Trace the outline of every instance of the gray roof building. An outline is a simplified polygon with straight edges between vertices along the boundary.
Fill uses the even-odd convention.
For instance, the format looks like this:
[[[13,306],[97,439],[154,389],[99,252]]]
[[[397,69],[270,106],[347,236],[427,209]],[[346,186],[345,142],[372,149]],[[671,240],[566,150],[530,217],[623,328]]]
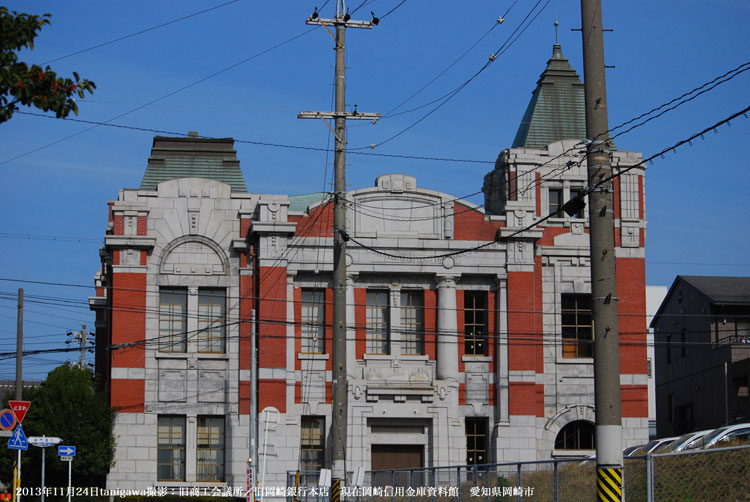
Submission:
[[[140,188],[142,190],[155,190],[160,182],[182,178],[200,178],[216,180],[230,185],[232,192],[246,193],[247,189],[241,170],[232,138],[215,138],[207,139],[199,138],[197,132],[190,132],[187,138],[164,137],[160,136],[154,137],[153,144],[147,167]]]

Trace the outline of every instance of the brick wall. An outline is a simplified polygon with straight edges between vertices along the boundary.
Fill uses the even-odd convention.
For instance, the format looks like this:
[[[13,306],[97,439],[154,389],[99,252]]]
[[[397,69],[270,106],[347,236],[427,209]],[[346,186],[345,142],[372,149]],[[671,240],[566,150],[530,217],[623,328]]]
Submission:
[[[145,341],[146,274],[138,273],[113,273],[113,282],[112,343],[114,345]],[[121,348],[112,351],[112,367],[145,368],[145,345],[137,345],[133,347]]]
[[[269,368],[286,368],[286,338],[287,318],[286,313],[287,305],[286,298],[287,278],[286,269],[279,267],[260,267],[260,289],[261,293],[259,301],[259,366]]]
[[[468,207],[455,202],[454,205],[454,240],[460,240],[483,241],[494,241],[496,235],[497,229],[505,225],[501,222],[489,222],[482,213],[477,210]]]
[[[111,379],[111,406],[121,413],[144,413],[145,388],[145,384],[143,379]]]

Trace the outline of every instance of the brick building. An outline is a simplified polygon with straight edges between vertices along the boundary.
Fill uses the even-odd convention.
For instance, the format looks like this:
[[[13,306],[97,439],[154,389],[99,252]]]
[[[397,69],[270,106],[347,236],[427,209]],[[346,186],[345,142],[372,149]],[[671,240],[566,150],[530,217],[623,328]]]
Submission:
[[[594,410],[588,226],[586,211],[570,217],[562,213],[525,232],[521,229],[558,209],[586,185],[586,167],[578,145],[585,132],[582,83],[557,44],[536,88],[512,148],[502,151],[484,182],[485,208],[431,189],[407,174],[379,175],[372,186],[348,191],[347,308],[348,438],[347,469],[468,464],[592,454]],[[109,205],[109,222],[93,306],[97,313],[97,366],[116,408],[117,457],[108,479],[110,487],[245,485],[250,400],[257,402],[259,437],[258,478],[273,486],[284,485],[288,471],[316,469],[327,462],[331,435],[332,203],[326,194],[299,196],[248,193],[230,139],[156,138],[140,189],[125,189]],[[643,171],[635,168],[615,183],[616,256],[620,320],[624,445],[645,443],[648,433],[644,244],[645,230]],[[612,151],[614,171],[639,163],[639,154]],[[250,387],[250,369],[254,361],[258,368],[258,389]],[[257,360],[250,353],[251,333],[257,333]],[[255,331],[249,320],[256,311]]]

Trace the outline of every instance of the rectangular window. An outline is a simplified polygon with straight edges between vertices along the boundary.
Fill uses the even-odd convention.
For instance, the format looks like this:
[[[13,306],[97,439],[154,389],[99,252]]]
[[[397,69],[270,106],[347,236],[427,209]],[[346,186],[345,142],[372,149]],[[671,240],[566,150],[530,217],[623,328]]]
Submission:
[[[466,461],[467,465],[479,465],[488,463],[488,457],[487,453],[488,449],[488,418],[466,418],[465,426],[466,428]]]
[[[464,324],[465,346],[465,354],[470,355],[487,356],[488,340],[487,333],[487,292],[476,292],[464,291]]]
[[[160,481],[185,481],[185,416],[159,416],[158,419],[157,445],[158,443],[157,462],[157,479]]]
[[[570,193],[570,200],[578,196],[585,200],[584,194],[584,190],[580,188],[575,189],[571,188]],[[585,218],[585,213],[586,209],[587,208],[583,207],[574,215],[570,218],[578,218],[582,219]]]
[[[199,352],[208,353],[225,353],[226,315],[226,292],[222,289],[203,289],[199,289],[198,300],[198,329],[197,340]]]
[[[197,481],[224,481],[224,465],[225,421],[223,416],[199,416],[197,422],[196,463],[196,477]]]
[[[366,350],[368,354],[389,354],[389,335],[388,326],[389,322],[388,301],[389,291],[374,291],[368,290],[366,298]]]
[[[301,332],[302,336],[301,345],[301,351],[304,353],[316,353],[321,354],[325,352],[325,290],[319,289],[303,289],[302,294],[301,317]]]
[[[187,346],[187,290],[183,288],[161,288],[159,295],[159,350],[166,352],[186,352]]]
[[[562,346],[564,358],[593,358],[593,332],[590,294],[561,294]]]
[[[562,189],[552,189],[552,188],[548,190],[548,197],[549,205],[548,203],[549,214],[553,217],[562,217],[563,213],[560,212],[562,208],[563,202],[563,193]]]
[[[422,291],[402,291],[400,296],[401,310],[401,353],[411,355],[420,355],[424,354],[424,300]]]
[[[325,418],[316,416],[303,416],[301,422],[301,440],[300,445],[301,471],[318,471],[322,468],[324,463],[325,425]]]

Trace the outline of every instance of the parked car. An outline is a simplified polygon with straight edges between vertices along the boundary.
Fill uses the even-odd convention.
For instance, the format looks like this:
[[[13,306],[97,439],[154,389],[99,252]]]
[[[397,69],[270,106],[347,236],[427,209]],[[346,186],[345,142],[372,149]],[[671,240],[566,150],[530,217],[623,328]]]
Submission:
[[[730,425],[719,428],[706,435],[703,439],[703,448],[710,448],[720,444],[727,443],[731,441],[745,441],[750,440],[750,423],[742,423],[740,424]]]
[[[678,436],[656,439],[655,439],[646,444],[639,447],[631,453],[631,457],[643,456],[651,453],[661,445],[667,445],[673,442],[678,439]]]
[[[688,433],[678,438],[678,439],[667,445],[662,449],[657,452],[660,453],[672,453],[681,451],[685,449],[690,449],[692,444],[702,446],[704,437],[713,431],[715,429],[708,429],[700,431]]]

